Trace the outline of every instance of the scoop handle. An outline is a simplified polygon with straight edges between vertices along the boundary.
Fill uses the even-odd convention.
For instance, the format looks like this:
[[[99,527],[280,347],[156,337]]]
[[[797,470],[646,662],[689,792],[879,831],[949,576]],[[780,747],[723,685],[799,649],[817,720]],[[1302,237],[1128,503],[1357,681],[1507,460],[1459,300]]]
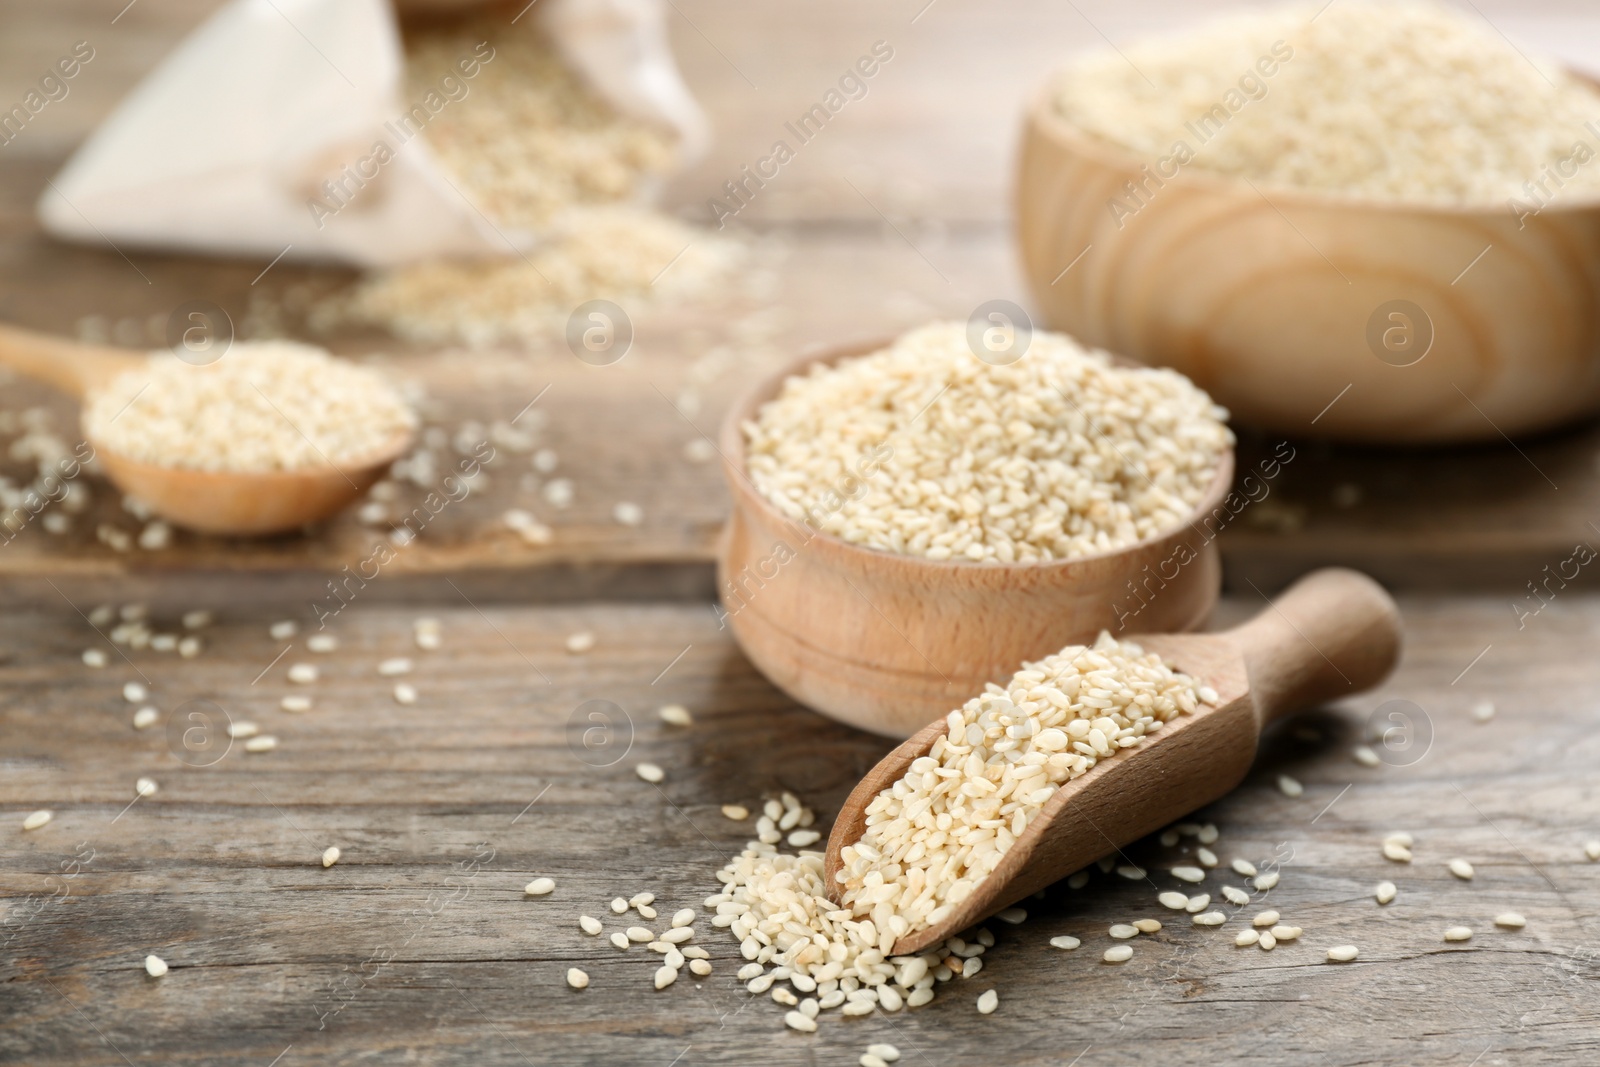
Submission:
[[[1300,578],[1258,615],[1229,634],[1245,661],[1259,729],[1289,712],[1363,691],[1379,684],[1398,663],[1401,645],[1399,614],[1393,599],[1375,580],[1354,570],[1328,567]]]
[[[0,323],[0,365],[27,376],[54,386],[80,400],[91,386],[105,383],[118,373],[135,365],[139,357],[130,351],[93,345]]]

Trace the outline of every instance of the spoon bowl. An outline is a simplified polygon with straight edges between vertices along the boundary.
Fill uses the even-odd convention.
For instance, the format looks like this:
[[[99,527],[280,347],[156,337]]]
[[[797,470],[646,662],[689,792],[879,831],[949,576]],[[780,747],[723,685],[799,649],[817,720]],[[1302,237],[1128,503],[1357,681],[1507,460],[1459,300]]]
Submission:
[[[413,444],[414,432],[400,432],[359,461],[338,466],[328,464],[283,471],[213,471],[154,464],[119,453],[90,438],[89,443],[108,477],[120,490],[139,499],[161,517],[177,525],[205,533],[238,536],[260,536],[292,530],[329,517],[363,494]],[[7,326],[0,326],[0,365],[53,385],[81,400],[91,391],[143,362],[145,355],[116,348],[84,344]]]
[[[1228,793],[1243,780],[1255,757],[1259,734],[1266,725],[1295,710],[1370,689],[1389,675],[1398,660],[1401,640],[1397,607],[1375,581],[1354,571],[1327,568],[1304,577],[1252,620],[1226,633],[1141,636],[1127,638],[1218,693],[1217,701],[1170,721],[1138,745],[1101,760],[1082,775],[1063,784],[1031,820],[997,866],[944,922],[907,933],[895,943],[893,955],[913,955]],[[930,723],[887,755],[851,792],[834,824],[826,848],[826,884],[834,890],[842,866],[841,849],[860,839],[866,827],[866,808],[877,794],[904,776],[914,760],[928,753],[948,724],[942,719]]]

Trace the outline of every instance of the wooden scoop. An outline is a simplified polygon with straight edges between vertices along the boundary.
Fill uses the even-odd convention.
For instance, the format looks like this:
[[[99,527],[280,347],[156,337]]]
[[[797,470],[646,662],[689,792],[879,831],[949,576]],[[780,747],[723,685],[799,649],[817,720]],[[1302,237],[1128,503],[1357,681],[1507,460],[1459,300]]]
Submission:
[[[360,462],[341,468],[325,465],[289,471],[251,472],[209,471],[154,465],[115,452],[90,439],[96,457],[113,483],[173,523],[203,532],[232,535],[259,535],[287,531],[330,516],[366,491],[392,462],[408,450],[414,435],[405,431]],[[80,343],[0,324],[0,365],[47,383],[82,400],[93,388],[106,386],[116,375],[143,365],[146,353]]]
[[[1261,729],[1291,711],[1368,690],[1386,678],[1398,660],[1401,639],[1397,607],[1377,582],[1352,570],[1324,569],[1304,577],[1248,623],[1225,633],[1128,637],[1218,692],[1218,702],[1172,720],[1142,743],[1099,762],[1085,774],[1064,784],[1036,815],[996,868],[945,922],[907,934],[894,945],[895,955],[915,954],[1229,792],[1244,778],[1254,759]],[[948,727],[943,719],[928,725],[891,752],[852,790],[835,822],[826,851],[826,884],[837,893],[841,849],[863,835],[866,807],[879,792],[901,778],[914,760],[926,754]]]

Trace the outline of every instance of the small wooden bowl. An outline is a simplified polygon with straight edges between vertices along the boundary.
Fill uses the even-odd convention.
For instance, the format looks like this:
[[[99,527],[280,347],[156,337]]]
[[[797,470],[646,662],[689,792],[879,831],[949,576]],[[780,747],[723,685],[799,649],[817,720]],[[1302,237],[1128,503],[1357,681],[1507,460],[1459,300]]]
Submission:
[[[1600,408],[1600,196],[1561,195],[1522,229],[1507,205],[1472,209],[1389,204],[1313,192],[1263,188],[1189,164],[1159,187],[1140,172],[1159,164],[1085,134],[1055,111],[1053,79],[1027,113],[1018,174],[1016,215],[1025,271],[1044,323],[1092,345],[1184,372],[1241,422],[1283,433],[1386,444],[1486,440],[1554,427]],[[1129,181],[1146,183],[1142,207],[1126,193]],[[1114,218],[1113,198],[1138,210]]]
[[[812,366],[882,349],[886,341],[803,359],[754,388],[727,414],[719,442],[734,505],[718,546],[718,586],[728,624],[746,655],[774,684],[800,702],[857,728],[903,739],[981,691],[985,683],[1004,681],[1025,662],[1095,638],[1101,632],[1179,632],[1197,628],[1208,618],[1220,590],[1220,563],[1213,540],[1232,481],[1233,455],[1228,452],[1192,521],[1124,550],[1047,563],[997,564],[931,560],[869,549],[817,531],[786,517],[756,489],[746,473],[743,423],[778,392],[786,379]]]

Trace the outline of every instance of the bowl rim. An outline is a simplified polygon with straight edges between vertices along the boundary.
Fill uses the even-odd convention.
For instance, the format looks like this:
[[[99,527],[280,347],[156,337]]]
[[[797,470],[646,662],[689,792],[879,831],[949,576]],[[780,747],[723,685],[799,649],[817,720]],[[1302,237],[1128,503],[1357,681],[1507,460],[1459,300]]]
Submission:
[[[1380,214],[1407,214],[1436,217],[1513,218],[1503,200],[1489,204],[1460,204],[1384,199],[1354,193],[1307,189],[1295,186],[1262,182],[1190,165],[1164,181],[1177,182],[1180,178],[1202,191],[1235,195],[1243,194],[1267,200],[1270,207],[1285,203],[1295,206],[1324,209],[1362,210]],[[1105,140],[1085,130],[1060,113],[1054,106],[1055,91],[1074,69],[1069,63],[1047,76],[1033,94],[1025,109],[1025,127],[1040,132],[1068,150],[1109,168],[1134,172],[1152,163],[1134,150]],[[1536,215],[1555,214],[1571,215],[1600,212],[1600,189],[1586,194],[1568,194],[1539,209]],[[1566,67],[1570,74],[1600,90],[1600,80]]]
[[[1231,492],[1235,470],[1236,449],[1231,444],[1222,454],[1211,482],[1188,516],[1162,531],[1125,546],[1084,555],[1037,562],[980,562],[961,559],[939,560],[864,546],[812,527],[781,512],[754,483],[747,470],[743,423],[776,395],[789,378],[806,373],[812,367],[879,352],[893,344],[896,338],[824,346],[799,356],[745,390],[723,416],[718,443],[724,476],[735,498],[735,509],[743,503],[779,529],[791,527],[806,531],[805,546],[818,542],[839,556],[874,567],[900,567],[911,572],[1011,577],[1023,574],[1053,574],[1089,568],[1175,541],[1222,505]],[[1141,368],[1145,365],[1130,360],[1126,366]]]

